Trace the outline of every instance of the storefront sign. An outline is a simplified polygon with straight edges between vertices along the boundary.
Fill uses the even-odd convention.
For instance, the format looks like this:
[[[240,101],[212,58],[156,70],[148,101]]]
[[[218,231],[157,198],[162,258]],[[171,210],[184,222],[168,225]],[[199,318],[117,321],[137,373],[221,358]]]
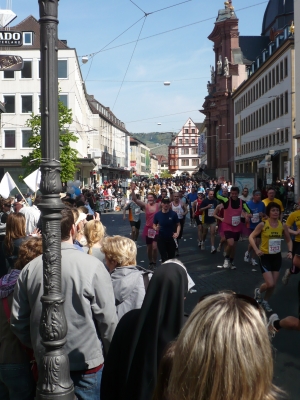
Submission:
[[[23,66],[23,61],[22,57],[18,56],[10,55],[0,55],[0,71],[18,71],[22,70]]]
[[[13,46],[18,47],[22,46],[22,33],[20,32],[4,31],[0,31],[0,46]]]

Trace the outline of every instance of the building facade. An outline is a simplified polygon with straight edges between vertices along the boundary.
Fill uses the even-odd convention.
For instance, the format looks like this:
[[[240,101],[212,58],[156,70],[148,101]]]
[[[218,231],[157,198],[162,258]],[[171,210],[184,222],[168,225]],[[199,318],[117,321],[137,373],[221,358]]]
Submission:
[[[130,137],[130,164],[132,175],[138,176],[142,175],[143,176],[149,176],[151,172],[150,149],[146,145],[146,144],[142,142],[138,139],[134,137]]]
[[[233,93],[234,107],[234,127],[235,172],[242,173],[257,173],[262,183],[267,184],[267,174],[272,174],[272,182],[279,178],[286,178],[286,175],[294,175],[294,158],[296,154],[296,144],[293,138],[295,134],[294,122],[296,117],[295,100],[294,36],[289,25],[280,29],[278,33],[274,32],[275,40],[270,42],[268,46],[257,58],[248,69],[248,79]]]
[[[198,155],[198,142],[199,128],[201,124],[192,122],[194,121],[190,117],[183,126],[179,132],[173,139],[169,147],[169,170],[171,174],[180,175],[184,174],[188,175],[192,175],[199,167],[200,158]]]

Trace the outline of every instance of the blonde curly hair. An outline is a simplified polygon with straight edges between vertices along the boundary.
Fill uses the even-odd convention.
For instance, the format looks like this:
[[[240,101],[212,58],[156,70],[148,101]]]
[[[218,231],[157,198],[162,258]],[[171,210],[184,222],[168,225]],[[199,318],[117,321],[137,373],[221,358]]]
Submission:
[[[102,241],[105,236],[106,230],[106,229],[100,221],[96,220],[91,220],[86,223],[84,227],[84,235],[87,241],[87,245],[89,249],[88,254],[92,255],[92,247],[97,243]]]
[[[128,238],[122,236],[116,235],[117,236],[107,237],[103,240],[101,249],[105,256],[108,260],[117,262],[117,266],[121,266],[136,265],[136,258],[137,252],[136,245],[134,241]]]

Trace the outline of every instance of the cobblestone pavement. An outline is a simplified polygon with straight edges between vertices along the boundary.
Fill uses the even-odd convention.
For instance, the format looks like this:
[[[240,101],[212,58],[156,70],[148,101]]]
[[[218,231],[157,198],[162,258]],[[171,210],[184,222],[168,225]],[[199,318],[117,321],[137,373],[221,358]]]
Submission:
[[[254,290],[263,280],[258,266],[254,267],[243,261],[244,254],[247,249],[248,239],[238,243],[238,248],[235,260],[236,270],[225,270],[216,267],[223,264],[223,258],[222,253],[210,254],[210,238],[206,239],[206,250],[200,250],[197,246],[197,228],[191,227],[187,218],[183,238],[180,242],[180,259],[186,267],[190,275],[196,284],[194,288],[197,292],[188,294],[186,301],[186,312],[190,313],[201,296],[205,294],[225,289],[253,296]],[[293,400],[299,399],[300,387],[300,332],[286,331],[281,330],[273,340],[275,364],[274,382],[288,393],[288,399]],[[297,288],[300,275],[292,276],[288,285],[284,286],[280,279],[270,303],[274,311],[282,318],[289,315],[298,316],[298,299]],[[101,219],[105,226],[109,235],[118,235],[130,236],[130,226],[128,220],[124,221],[120,212],[103,214]],[[139,237],[137,263],[144,267],[148,266],[146,247],[143,240]],[[282,275],[290,262],[286,259],[287,249],[283,244],[283,262]],[[142,214],[142,221],[141,232],[144,225],[144,214]],[[216,244],[220,243],[217,235]]]

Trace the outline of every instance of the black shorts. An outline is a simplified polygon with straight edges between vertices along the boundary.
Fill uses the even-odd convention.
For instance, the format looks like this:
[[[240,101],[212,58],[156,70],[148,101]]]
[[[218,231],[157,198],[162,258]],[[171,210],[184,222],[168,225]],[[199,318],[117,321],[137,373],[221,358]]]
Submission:
[[[196,222],[197,226],[202,225],[202,221],[200,221],[199,216],[200,215],[194,217],[194,218]]]
[[[130,221],[130,225],[133,226],[138,230],[140,229],[141,224],[141,220],[140,220],[136,222],[134,221]]]
[[[239,241],[240,236],[240,232],[224,231],[224,235],[227,241],[227,239],[234,239],[235,242]]]
[[[292,254],[294,257],[295,255],[300,256],[300,242],[293,241],[293,245]]]
[[[259,262],[261,270],[262,273],[271,272],[279,272],[281,268],[282,262],[282,257],[281,253],[276,253],[278,254],[265,254],[259,257]]]

